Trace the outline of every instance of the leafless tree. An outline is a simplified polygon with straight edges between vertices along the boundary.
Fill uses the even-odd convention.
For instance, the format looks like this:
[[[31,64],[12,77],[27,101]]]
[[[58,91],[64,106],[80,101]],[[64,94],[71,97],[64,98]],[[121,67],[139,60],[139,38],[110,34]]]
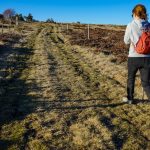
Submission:
[[[3,15],[5,19],[10,21],[10,24],[12,22],[12,18],[15,16],[15,12],[14,9],[6,9],[3,13]]]
[[[14,9],[8,9],[4,11],[3,14],[4,17],[10,19],[8,18],[12,18],[15,14],[15,13]]]

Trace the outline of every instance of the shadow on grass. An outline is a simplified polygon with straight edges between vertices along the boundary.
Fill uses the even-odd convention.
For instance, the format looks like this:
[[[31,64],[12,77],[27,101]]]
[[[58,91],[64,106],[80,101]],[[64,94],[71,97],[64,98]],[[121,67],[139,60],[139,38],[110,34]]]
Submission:
[[[139,99],[134,99],[133,104],[150,104],[150,100],[147,100],[143,99],[145,100]]]
[[[106,116],[102,116],[100,120],[101,120],[102,124],[112,133],[113,133],[112,136],[112,140],[114,144],[116,150],[121,150],[123,146],[124,143],[126,142],[127,136],[126,132],[125,132],[118,126],[113,125],[111,118],[110,118]]]
[[[27,60],[29,59],[33,52],[29,49],[25,48],[18,49],[14,49],[10,47],[11,48],[7,48],[6,54],[9,50],[11,55],[15,55],[15,59],[0,59],[0,70],[3,69],[12,70],[12,72],[10,76],[7,80],[6,76],[9,75],[9,72],[3,71],[0,73],[5,74],[3,79],[1,80],[0,81],[0,87],[5,90],[4,91],[0,96],[0,126],[2,126],[16,120],[23,120],[27,115],[32,113],[36,111],[39,107],[43,108],[44,111],[59,110],[57,109],[64,110],[70,110],[94,108],[105,108],[109,107],[113,108],[121,106],[125,104],[126,103],[110,103],[110,100],[102,99],[89,99],[69,100],[61,99],[62,96],[59,92],[62,92],[61,89],[58,92],[58,96],[60,100],[52,100],[54,101],[46,100],[41,101],[35,100],[39,98],[38,97],[28,96],[28,91],[30,88],[35,89],[40,91],[39,86],[38,88],[34,81],[27,85],[26,80],[19,79],[22,74],[24,69],[28,68]],[[123,144],[126,141],[124,140],[126,135],[124,135],[124,138],[119,137],[119,132],[117,132],[112,138],[113,142],[115,143],[116,149],[118,149],[122,148]],[[104,126],[105,125],[110,131],[114,131],[116,127],[112,125],[111,120],[105,116],[101,119],[101,120]],[[2,147],[6,148],[13,144],[14,143],[8,140],[0,140],[0,147]],[[105,101],[108,103],[100,104],[86,104],[85,106],[83,102],[89,102],[91,101],[95,102],[98,101]],[[148,101],[138,100],[136,100],[136,104],[140,103],[144,103]],[[5,53],[4,49],[0,52],[3,56]],[[70,106],[65,106],[65,102],[70,104]],[[51,68],[50,67],[51,71],[55,70],[55,69]],[[61,87],[58,83],[57,87]],[[54,76],[56,75],[55,73]]]
[[[28,100],[25,102],[27,103],[25,104],[30,103],[31,107],[32,105],[31,110],[32,110],[34,106],[34,111],[38,109],[36,108],[42,108],[43,111],[58,110],[73,110],[80,109],[97,108],[106,108],[111,107],[109,108],[114,108],[125,105],[126,105],[130,105],[126,103],[125,102],[115,103],[110,102],[105,99],[87,99],[83,100],[85,99],[72,100],[66,99],[68,100],[45,100],[41,101],[35,100],[35,101],[31,101],[31,97],[30,96],[30,100],[29,97],[25,97],[25,95],[22,95],[24,99],[24,100]],[[130,104],[131,105],[130,106],[137,104],[150,104],[150,101],[146,100],[136,100],[135,99],[134,104]],[[93,103],[99,101],[100,103],[100,101],[102,102],[107,101],[107,103],[101,104],[84,104],[84,102],[90,102],[92,101]],[[65,106],[65,104],[70,104],[70,106]],[[35,97],[32,97],[33,98],[35,99]],[[30,101],[28,101],[29,99]],[[21,103],[23,103],[22,101]],[[21,98],[21,95],[20,96]]]
[[[9,146],[11,146],[14,142],[7,140],[0,140],[0,148],[1,150],[5,150],[9,148]]]
[[[7,149],[12,145],[16,143],[18,141],[10,141],[1,137],[2,127],[4,125],[9,124],[14,121],[18,120],[22,120],[29,114],[35,111],[36,107],[29,105],[32,100],[36,97],[28,96],[28,93],[27,95],[29,89],[32,88],[39,90],[35,83],[29,84],[27,84],[25,79],[21,79],[22,73],[23,75],[23,70],[28,68],[29,63],[27,63],[31,56],[33,54],[31,49],[25,48],[14,48],[8,45],[6,46],[1,47],[0,52],[0,149]]]
[[[93,102],[95,101],[96,102],[97,100],[99,101],[103,101],[100,99],[98,100],[99,99],[89,99],[87,100],[71,100],[63,101],[65,100],[61,101],[50,101],[46,100],[42,101],[36,101],[36,102],[31,101],[30,103],[34,105],[34,103],[36,103],[36,108],[38,107],[42,108],[40,109],[44,111],[57,110],[72,110],[81,109],[96,108],[106,108],[108,107],[113,108],[121,106],[127,104],[125,103],[109,103],[105,104],[107,103],[103,104],[84,104],[84,102],[93,101]],[[68,104],[71,106],[66,106],[64,105]],[[76,102],[78,103],[73,103]]]
[[[23,48],[16,48],[8,47],[7,45],[6,50],[4,46],[2,50],[0,50],[1,55],[0,60],[0,70],[5,69],[0,73],[4,74],[2,78],[0,78],[0,126],[4,125],[2,124],[7,124],[15,120],[22,119],[27,115],[34,111],[34,110],[35,109],[30,107],[30,109],[26,107],[25,103],[29,103],[34,97],[28,96],[27,93],[29,88],[33,87],[37,89],[39,88],[36,85],[32,84],[27,84],[25,80],[20,79],[23,70],[27,68],[28,68],[27,60],[29,59],[32,54],[32,50],[31,49]],[[5,57],[5,59],[2,58]]]
[[[105,126],[112,134],[112,140],[114,144],[116,150],[121,150],[126,142],[130,138],[127,136],[131,135],[136,139],[143,139],[143,142],[141,143],[141,147],[144,149],[147,149],[148,144],[149,140],[139,129],[139,126],[136,126],[136,125],[129,116],[127,115],[129,117],[128,119],[123,117],[122,118],[122,114],[120,115],[116,114],[112,111],[108,111],[110,115],[108,116],[107,114],[107,116],[102,113],[101,116],[100,120],[104,127]],[[141,103],[142,104],[148,104],[150,103],[146,100],[137,100],[137,104]],[[119,120],[118,123],[114,123],[115,118],[116,119]],[[128,124],[128,125],[125,129],[122,125]],[[133,127],[133,130],[129,130],[129,128],[132,129]],[[136,105],[131,105],[130,103],[130,106],[134,106]],[[144,111],[143,113],[145,113]]]

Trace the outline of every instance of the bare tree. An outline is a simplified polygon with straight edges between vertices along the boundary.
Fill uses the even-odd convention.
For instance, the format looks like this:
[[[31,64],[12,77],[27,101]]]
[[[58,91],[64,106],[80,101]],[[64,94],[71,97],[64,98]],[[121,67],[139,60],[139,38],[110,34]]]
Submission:
[[[3,15],[5,19],[10,21],[11,24],[12,22],[12,20],[16,13],[15,13],[14,9],[8,9],[4,11],[3,14]]]

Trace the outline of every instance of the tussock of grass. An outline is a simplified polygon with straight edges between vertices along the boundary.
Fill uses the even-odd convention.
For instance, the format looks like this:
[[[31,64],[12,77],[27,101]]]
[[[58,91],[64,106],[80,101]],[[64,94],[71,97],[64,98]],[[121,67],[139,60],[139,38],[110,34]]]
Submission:
[[[73,143],[78,146],[84,146],[82,147],[87,146],[87,142],[89,138],[89,131],[87,127],[85,125],[78,123],[79,124],[75,124],[70,127],[70,131],[73,135]]]

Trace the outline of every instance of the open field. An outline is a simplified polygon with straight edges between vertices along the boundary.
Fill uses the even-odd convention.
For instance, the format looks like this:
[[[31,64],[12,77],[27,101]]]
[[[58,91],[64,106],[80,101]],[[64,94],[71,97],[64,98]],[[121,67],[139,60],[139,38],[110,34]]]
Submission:
[[[126,61],[127,49],[123,44],[122,40],[124,31],[122,27],[112,27],[108,29],[108,26],[99,27],[95,29],[91,29],[92,34],[90,40],[86,39],[84,28],[83,26],[79,31],[71,29],[67,31],[61,31],[61,26],[59,25],[36,23],[38,24],[27,24],[18,29],[17,33],[11,35],[9,40],[1,35],[0,38],[0,150],[78,150],[82,149],[97,150],[150,150],[150,102],[146,100],[141,100],[142,96],[142,90],[139,78],[137,79],[136,84],[135,95],[136,99],[135,104],[130,105],[121,102],[122,97],[126,95],[126,86],[127,74]],[[107,44],[108,38],[110,46]]]

